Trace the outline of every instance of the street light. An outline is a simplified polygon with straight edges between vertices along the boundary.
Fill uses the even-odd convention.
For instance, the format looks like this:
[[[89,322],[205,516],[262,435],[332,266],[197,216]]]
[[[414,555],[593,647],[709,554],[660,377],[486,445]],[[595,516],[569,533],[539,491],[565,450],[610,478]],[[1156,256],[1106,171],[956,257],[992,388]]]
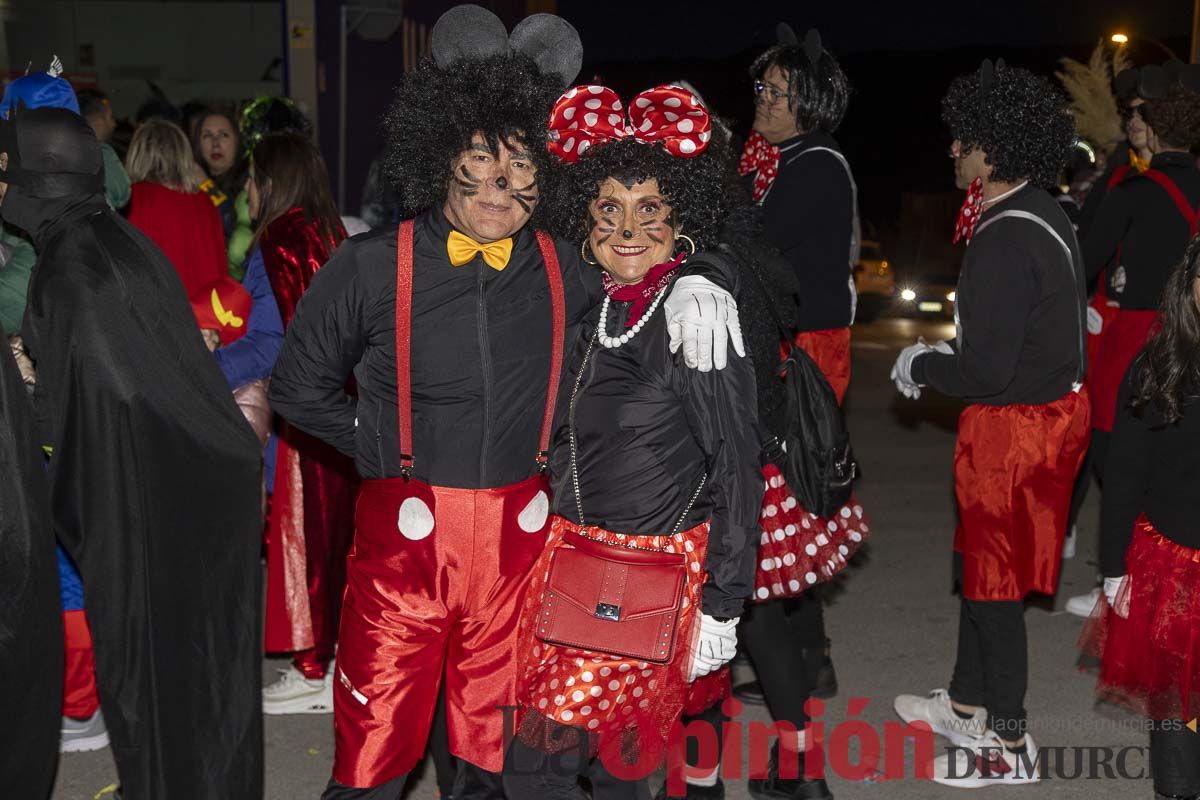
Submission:
[[[1177,55],[1172,49],[1156,38],[1148,35],[1139,35],[1138,38],[1143,41],[1149,42],[1165,53],[1170,60],[1179,60]],[[1110,41],[1120,47],[1130,43],[1131,39],[1129,35],[1121,32],[1111,34]]]

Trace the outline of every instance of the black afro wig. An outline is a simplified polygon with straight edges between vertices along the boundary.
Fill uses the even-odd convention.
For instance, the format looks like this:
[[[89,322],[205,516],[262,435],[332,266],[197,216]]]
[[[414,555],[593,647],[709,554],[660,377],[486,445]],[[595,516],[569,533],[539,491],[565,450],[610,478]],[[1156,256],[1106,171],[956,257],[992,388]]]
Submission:
[[[1164,97],[1153,99],[1148,99],[1143,107],[1143,117],[1161,143],[1169,147],[1189,150],[1200,145],[1200,95],[1182,85],[1175,85],[1167,90]]]
[[[1047,187],[1055,183],[1068,157],[1075,138],[1073,120],[1064,97],[1047,80],[1024,69],[999,65],[994,70],[986,69],[954,79],[942,103],[942,117],[953,138],[962,142],[964,155],[979,147],[986,155],[986,163],[993,168],[989,179],[996,182],[1015,182],[1028,179],[1035,185]]]
[[[849,81],[834,56],[827,50],[822,49],[814,64],[801,44],[777,44],[761,54],[751,65],[750,74],[754,80],[762,80],[771,67],[778,67],[787,78],[789,107],[794,113],[798,129],[803,132],[818,130],[833,134],[840,125],[847,109],[850,93]]]
[[[528,150],[538,170],[538,185],[545,194],[558,164],[546,150],[546,130],[551,106],[561,93],[561,78],[543,75],[530,58],[516,54],[462,60],[441,69],[428,59],[402,80],[391,108],[383,120],[388,143],[385,171],[401,197],[404,210],[409,216],[444,203],[452,162],[468,147],[474,134],[480,133],[494,149],[500,141],[519,143]],[[539,202],[534,211],[535,224],[544,204]]]
[[[549,227],[558,236],[580,243],[589,236],[594,222],[589,207],[598,195],[600,185],[610,176],[626,184],[655,179],[665,202],[672,207],[672,221],[676,230],[692,239],[698,250],[714,248],[720,243],[720,229],[728,210],[727,188],[724,181],[728,158],[724,145],[715,135],[700,155],[688,158],[673,156],[659,145],[639,143],[631,138],[594,146],[578,161],[563,170],[545,206],[550,213]]]

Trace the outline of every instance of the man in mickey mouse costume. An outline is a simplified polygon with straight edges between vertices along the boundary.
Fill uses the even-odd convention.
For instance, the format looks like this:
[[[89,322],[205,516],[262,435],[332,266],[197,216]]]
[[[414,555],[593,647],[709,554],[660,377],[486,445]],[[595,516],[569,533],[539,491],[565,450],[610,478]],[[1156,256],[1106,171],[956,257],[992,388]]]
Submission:
[[[404,78],[386,122],[390,140],[389,171],[415,218],[395,228],[354,237],[318,272],[287,332],[271,384],[271,404],[285,419],[353,456],[364,480],[357,503],[355,543],[349,556],[335,679],[336,763],[324,798],[399,798],[408,774],[423,755],[443,673],[450,751],[463,761],[454,796],[502,798],[504,711],[515,699],[515,640],[522,588],[545,542],[549,503],[544,467],[565,341],[573,339],[574,325],[603,296],[599,271],[583,263],[576,247],[533,230],[555,167],[545,148],[550,106],[577,74],[583,55],[578,35],[566,21],[543,13],[524,19],[509,35],[498,18],[478,6],[459,6],[444,14],[432,31],[432,59]],[[682,277],[665,304],[674,334],[671,347],[698,369],[723,368],[729,339],[739,354],[744,353],[731,294],[700,274]],[[343,389],[353,371],[357,398]]]
[[[943,118],[954,139],[950,150],[958,188],[968,191],[953,240],[968,242],[957,288],[957,336],[951,343],[917,343],[902,351],[891,374],[899,390],[914,399],[925,385],[970,403],[960,416],[954,471],[960,523],[953,543],[962,592],[956,662],[948,690],[938,688],[927,697],[901,695],[894,700],[897,714],[907,722],[922,721],[957,746],[934,760],[931,777],[939,783],[965,788],[1038,782],[1036,745],[1026,731],[1027,645],[1023,601],[1030,592],[1055,593],[1073,483],[1087,447],[1090,407],[1082,382],[1086,370],[1084,265],[1072,225],[1062,209],[1042,187],[1052,185],[1073,142],[1073,123],[1064,98],[1044,79],[1024,70],[985,61],[976,73],[956,78],[943,102]]]

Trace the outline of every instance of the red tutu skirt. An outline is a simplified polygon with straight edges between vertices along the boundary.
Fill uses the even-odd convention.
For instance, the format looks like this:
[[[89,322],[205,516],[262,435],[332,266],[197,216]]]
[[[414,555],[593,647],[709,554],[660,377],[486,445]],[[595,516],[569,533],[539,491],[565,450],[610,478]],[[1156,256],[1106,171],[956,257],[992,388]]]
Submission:
[[[580,530],[578,525],[554,515],[545,549],[534,568],[522,612],[517,648],[518,670],[517,700],[524,715],[518,734],[529,746],[549,752],[575,744],[552,735],[558,726],[572,726],[588,732],[593,753],[615,739],[627,753],[632,740],[635,751],[644,746],[664,752],[670,729],[682,715],[688,688],[687,677],[698,625],[709,523],[705,523],[672,536],[631,536],[589,527],[586,536],[605,543],[654,549],[685,555],[689,571],[679,614],[677,641],[672,662],[657,664],[600,652],[547,643],[537,638],[534,630],[554,550],[568,546],[562,539],[566,532]]]
[[[1116,615],[1102,596],[1081,637],[1081,650],[1102,660],[1096,693],[1104,699],[1118,703],[1155,720],[1191,720],[1200,714],[1200,550],[1188,548],[1166,539],[1144,516],[1137,521],[1132,542],[1126,554],[1128,573],[1118,592],[1117,606],[1129,605],[1127,618]]]
[[[761,534],[754,600],[758,602],[801,594],[815,585],[829,580],[841,571],[867,538],[871,526],[855,496],[832,517],[827,519],[808,512],[792,493],[779,469],[769,462],[763,469],[765,490],[760,517]]]

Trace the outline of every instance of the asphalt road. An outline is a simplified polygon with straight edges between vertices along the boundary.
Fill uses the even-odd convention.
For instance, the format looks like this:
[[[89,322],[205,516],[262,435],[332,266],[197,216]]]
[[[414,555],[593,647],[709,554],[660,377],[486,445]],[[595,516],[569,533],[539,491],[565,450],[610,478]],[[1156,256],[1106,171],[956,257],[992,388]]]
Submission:
[[[887,762],[886,724],[895,721],[891,701],[897,693],[922,693],[947,685],[955,651],[958,599],[951,593],[950,548],[955,518],[950,470],[959,403],[929,392],[916,402],[899,397],[886,377],[897,352],[921,334],[929,341],[953,336],[951,323],[886,319],[855,328],[853,377],[847,403],[848,425],[864,472],[857,492],[872,521],[873,538],[845,575],[827,594],[827,622],[841,688],[840,696],[826,703],[826,736],[864,728],[837,728],[849,717],[848,704],[855,698],[854,720],[865,720],[885,750],[879,769]],[[1097,498],[1093,491],[1081,515],[1078,557],[1065,563],[1058,597],[1031,604],[1026,615],[1030,648],[1030,684],[1027,701],[1032,736],[1040,747],[1062,748],[1062,774],[1031,787],[978,789],[968,796],[982,799],[1032,797],[1128,800],[1153,797],[1150,780],[1105,778],[1102,765],[1088,778],[1088,763],[1107,754],[1100,748],[1145,748],[1146,740],[1137,720],[1109,707],[1094,706],[1092,677],[1078,670],[1076,646],[1082,622],[1060,611],[1067,597],[1088,590],[1093,583]],[[266,718],[266,797],[271,800],[317,799],[329,775],[332,753],[332,721],[330,716],[296,716]],[[833,774],[828,781],[838,800],[887,797],[897,800],[936,800],[962,796],[962,792],[915,779],[910,748],[901,779],[848,780]],[[109,751],[63,755],[55,799],[91,800],[116,781]],[[407,795],[418,800],[437,798],[432,769],[427,764]],[[1127,775],[1147,771],[1145,751],[1125,751]],[[746,799],[745,780],[728,781],[728,798]],[[762,708],[749,707],[745,721],[767,721]],[[264,661],[265,681],[286,661]],[[1079,757],[1084,776],[1072,778]],[[852,766],[859,751],[851,743]]]

